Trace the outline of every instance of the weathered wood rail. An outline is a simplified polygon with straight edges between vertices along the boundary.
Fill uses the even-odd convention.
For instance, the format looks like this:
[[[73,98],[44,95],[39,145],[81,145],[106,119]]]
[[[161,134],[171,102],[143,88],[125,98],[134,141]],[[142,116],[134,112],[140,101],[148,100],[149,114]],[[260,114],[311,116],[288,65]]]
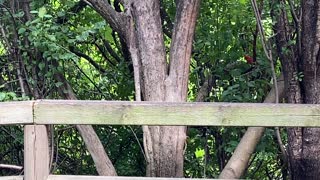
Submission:
[[[24,179],[30,180],[37,179],[39,170],[35,167],[40,167],[44,164],[47,164],[45,156],[47,150],[46,145],[47,141],[46,137],[36,137],[37,127],[31,125],[60,124],[80,124],[123,125],[177,125],[200,126],[256,126],[271,127],[275,126],[284,127],[320,127],[320,105],[292,104],[286,104],[220,103],[178,103],[156,102],[134,102],[112,101],[88,101],[54,100],[39,100],[35,101],[15,102],[0,103],[0,125],[13,125],[18,124],[29,125],[34,128],[25,128],[24,136],[25,140],[25,158]],[[147,180],[162,180],[167,178],[117,177],[89,176],[67,176],[47,175],[45,179],[52,180],[95,179],[122,180],[136,179]],[[1,177],[2,180],[9,179],[23,179],[23,176],[12,176],[8,177]]]
[[[200,126],[256,126],[271,127],[275,126],[286,127],[320,127],[320,105],[302,104],[282,104],[250,103],[178,103],[156,102],[135,102],[113,101],[85,101],[63,100],[38,100],[36,101],[16,102],[0,103],[0,124],[69,124],[133,125],[177,125]]]

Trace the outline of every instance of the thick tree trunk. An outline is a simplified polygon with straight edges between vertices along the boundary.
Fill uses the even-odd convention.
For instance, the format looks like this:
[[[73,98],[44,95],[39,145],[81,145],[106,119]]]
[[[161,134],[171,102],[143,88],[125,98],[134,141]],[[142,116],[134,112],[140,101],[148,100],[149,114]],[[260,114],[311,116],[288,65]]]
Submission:
[[[133,11],[132,15],[136,29],[135,34],[139,51],[140,63],[135,63],[141,65],[140,69],[141,73],[141,87],[144,100],[149,101],[162,101],[177,102],[186,101],[187,95],[187,88],[192,42],[199,5],[199,0],[194,0],[182,1],[178,4],[175,24],[170,51],[170,59],[169,70],[167,67],[166,57],[161,24],[160,11],[160,6],[159,1],[153,0],[146,1],[142,0],[133,2]],[[144,143],[147,159],[147,176],[174,177],[183,177],[184,146],[186,137],[186,127],[182,126],[143,126],[144,138]]]
[[[288,45],[291,37],[290,28],[285,10],[286,9],[281,9],[277,16],[277,22],[275,27],[277,36],[276,40],[278,52],[282,63],[283,70],[285,81],[285,87],[287,90],[287,99],[288,103],[299,103],[318,104],[320,101],[320,80],[320,74],[318,70],[320,62],[319,57],[320,27],[319,16],[320,18],[319,5],[320,1],[316,0],[303,0],[301,4],[302,10],[302,21],[295,20],[297,28],[297,42],[295,47]],[[290,165],[291,177],[293,179],[318,179],[320,172],[320,140],[319,142],[320,130],[317,128],[288,128],[288,148]],[[301,77],[301,71],[303,74],[303,79],[302,83],[298,81]],[[278,0],[278,3],[284,4],[285,0]],[[301,42],[300,39],[300,25],[301,27]],[[283,48],[287,50],[285,54]]]
[[[186,101],[187,95],[187,89],[192,43],[198,11],[199,10],[200,0],[192,0],[178,1],[176,17],[171,44],[169,61],[170,63],[168,69],[167,56],[165,50],[163,34],[160,13],[160,0],[146,0],[124,1],[125,12],[121,13],[114,11],[111,5],[105,1],[92,0],[88,0],[91,4],[106,20],[113,29],[119,33],[119,35],[125,39],[133,61],[135,80],[136,100],[177,102]],[[178,177],[183,177],[183,153],[186,136],[186,127],[182,126],[178,127],[143,126],[144,138],[144,144],[147,160],[147,176]],[[140,98],[141,93],[143,97]]]
[[[303,81],[302,86],[304,103],[311,104],[316,104],[320,103],[320,73],[318,69],[320,64],[319,48],[320,38],[320,16],[319,7],[320,1],[316,0],[304,0],[302,3],[302,57]],[[291,165],[292,165],[292,179],[318,179],[320,174],[320,128],[299,128],[298,134],[290,133],[290,140],[297,140],[292,142],[294,142],[298,144],[291,149],[298,155],[293,157]],[[298,147],[301,149],[294,149],[294,147]]]

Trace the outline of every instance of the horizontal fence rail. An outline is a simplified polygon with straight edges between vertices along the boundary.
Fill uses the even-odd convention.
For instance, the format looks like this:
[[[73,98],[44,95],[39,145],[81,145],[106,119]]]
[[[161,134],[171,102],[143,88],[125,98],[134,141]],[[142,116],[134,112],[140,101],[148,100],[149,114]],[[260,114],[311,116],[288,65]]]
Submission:
[[[67,175],[49,175],[47,179],[48,180],[187,180],[190,178],[165,178],[147,177],[130,177],[112,176],[85,176]],[[1,180],[23,180],[23,176],[7,176],[5,177],[0,177]],[[202,178],[192,178],[192,180],[205,180]]]
[[[0,103],[0,124],[84,124],[117,125],[177,125],[200,126],[259,126],[266,127],[270,126],[291,127],[320,127],[320,105],[298,104],[288,104],[242,103],[179,103],[157,102],[135,102],[113,101],[90,101],[56,100],[38,100],[36,101],[18,102]]]
[[[136,102],[114,101],[45,100],[35,100],[37,101],[10,102],[0,103],[0,125],[24,124],[24,130],[24,176],[14,176],[0,177],[0,180],[20,180],[24,179],[29,180],[80,180],[89,179],[98,180],[102,179],[111,180],[181,180],[186,178],[163,178],[141,177],[121,177],[99,176],[49,175],[49,159],[48,138],[47,131],[45,126],[35,126],[35,125],[58,124],[84,124],[107,125],[167,125],[210,126],[261,126],[266,127],[270,126],[287,127],[320,127],[320,105],[294,104],[226,103],[180,103],[158,102]]]
[[[35,102],[33,101],[26,101],[22,102],[4,102],[0,103],[0,125],[17,124],[28,124],[33,123],[33,106]]]

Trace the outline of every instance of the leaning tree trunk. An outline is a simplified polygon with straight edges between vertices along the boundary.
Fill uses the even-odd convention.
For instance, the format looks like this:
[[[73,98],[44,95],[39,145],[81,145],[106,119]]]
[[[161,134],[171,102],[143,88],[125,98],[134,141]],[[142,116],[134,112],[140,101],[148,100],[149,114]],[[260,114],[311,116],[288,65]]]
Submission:
[[[238,145],[233,153],[232,157],[231,157],[219,176],[219,179],[237,179],[241,178],[247,167],[251,158],[251,157],[255,150],[257,145],[264,134],[265,130],[265,127],[249,127],[242,138]],[[284,94],[284,84],[282,74],[281,76],[278,80],[277,85],[278,83],[278,92],[275,91],[275,88],[273,87],[268,94],[263,103],[275,103],[276,101],[276,92],[279,96],[279,100],[283,98]]]
[[[111,161],[106,152],[104,147],[95,131],[92,126],[93,125],[76,125],[76,127],[80,134],[94,162],[97,171],[100,176],[117,176],[117,174],[115,169]],[[70,85],[63,75],[61,73],[57,72],[54,76],[56,80],[57,81],[62,83],[62,84],[58,89],[59,95],[65,99],[72,100],[77,100],[77,98]],[[58,66],[58,62],[53,62],[56,67]]]

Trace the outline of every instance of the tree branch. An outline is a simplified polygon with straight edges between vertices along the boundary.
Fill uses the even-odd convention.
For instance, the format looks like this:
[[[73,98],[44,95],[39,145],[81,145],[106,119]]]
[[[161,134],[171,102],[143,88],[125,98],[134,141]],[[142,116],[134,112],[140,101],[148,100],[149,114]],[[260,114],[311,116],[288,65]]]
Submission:
[[[68,10],[68,12],[72,12],[72,15],[75,14],[79,13],[81,11],[88,5],[85,1],[81,0],[80,1]],[[57,23],[60,24],[64,24],[64,23],[69,21],[70,17],[70,14],[68,13],[67,12],[64,16],[60,17],[57,18]]]
[[[94,43],[93,41],[93,45],[95,45],[97,47],[101,54],[107,62],[109,62],[112,66],[116,66],[115,65],[108,57],[103,47],[101,46],[95,41]]]
[[[208,97],[215,83],[215,78],[211,75],[209,75],[205,80],[205,81],[201,87],[200,88],[197,94],[196,98],[196,102],[205,102],[206,97]]]
[[[14,165],[4,164],[0,164],[0,169],[3,168],[10,169],[21,170],[24,168],[21,166]]]
[[[278,88],[277,83],[277,79],[274,64],[272,56],[272,49],[270,44],[267,44],[267,42],[265,36],[264,29],[262,25],[260,14],[256,1],[257,0],[251,0],[251,2],[254,12],[258,26],[259,31],[261,38],[261,42],[263,46],[264,51],[266,56],[270,62],[271,69],[272,73],[273,80],[275,91],[275,103],[278,104],[279,102]],[[280,131],[278,127],[275,127],[276,135],[278,143],[280,147],[281,152],[283,157],[283,160],[286,164],[287,162],[287,152],[286,152],[280,135]]]
[[[106,153],[104,148],[99,138],[91,125],[76,125],[76,127],[81,135],[86,146],[91,155],[94,162],[96,166],[97,171],[99,175],[116,176],[117,174],[115,169],[111,161]],[[72,89],[70,85],[63,75],[60,73],[56,73],[55,76],[56,80],[63,83],[63,85],[59,87],[58,86],[60,96],[64,98],[65,99],[69,99],[76,100],[77,98]],[[56,67],[58,65],[56,61],[55,63]]]
[[[81,57],[85,59],[99,71],[104,74],[105,73],[107,72],[99,65],[89,56],[81,52],[76,50],[75,47],[69,47],[70,51],[79,57]]]
[[[200,0],[184,0],[179,2],[177,6],[176,15],[174,26],[173,33],[170,50],[170,59],[169,76],[166,80],[168,84],[167,83],[168,90],[171,94],[171,97],[167,97],[169,101],[174,101],[177,99],[185,101],[186,97],[189,73],[189,69],[190,65],[193,39],[195,30],[196,21],[200,5]],[[173,93],[176,92],[177,94]]]
[[[102,39],[102,40],[104,44],[104,45],[111,56],[119,63],[121,62],[121,59],[112,48],[108,41],[104,39]]]
[[[232,156],[223,170],[219,176],[219,179],[239,179],[244,172],[247,166],[251,156],[254,151],[256,147],[256,146],[263,135],[264,133],[265,128],[263,127],[249,127],[236,148]],[[279,92],[275,92],[275,88],[273,87],[266,98],[265,97],[264,103],[274,103],[275,101],[275,94],[278,93],[281,98],[284,96],[284,84],[283,77],[281,74],[280,80],[277,82],[279,87]]]
[[[126,31],[126,27],[128,27],[129,23],[128,25],[129,20],[125,15],[124,13],[116,12],[109,3],[105,0],[87,0],[94,9],[108,22],[113,30],[119,33],[119,35],[125,39],[128,37]]]

